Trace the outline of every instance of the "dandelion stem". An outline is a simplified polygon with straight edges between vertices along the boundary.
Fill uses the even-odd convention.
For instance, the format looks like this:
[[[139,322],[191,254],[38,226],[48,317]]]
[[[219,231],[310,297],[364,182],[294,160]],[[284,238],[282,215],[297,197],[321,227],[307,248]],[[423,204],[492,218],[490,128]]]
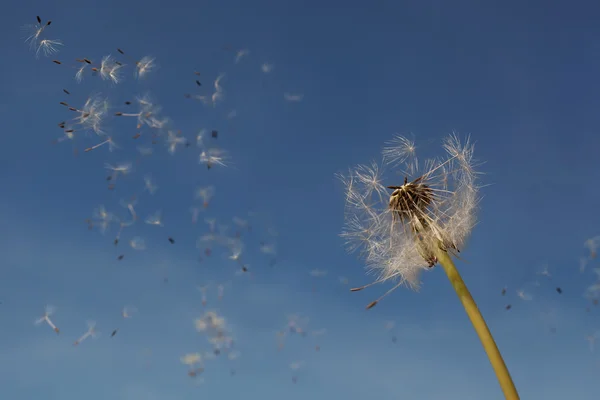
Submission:
[[[436,254],[439,264],[441,264],[465,309],[468,316],[471,321],[476,332],[479,337],[491,363],[503,392],[506,399],[511,400],[519,400],[520,398],[509,372],[493,337],[483,317],[460,274],[447,252],[439,248],[435,249]]]

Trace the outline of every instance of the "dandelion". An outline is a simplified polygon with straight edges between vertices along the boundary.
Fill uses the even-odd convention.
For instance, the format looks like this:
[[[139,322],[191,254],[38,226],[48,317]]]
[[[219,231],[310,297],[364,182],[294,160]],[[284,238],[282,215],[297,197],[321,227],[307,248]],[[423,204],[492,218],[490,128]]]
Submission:
[[[41,52],[47,57],[58,52],[59,46],[63,46],[63,43],[59,40],[44,39],[39,42],[36,52],[36,57],[39,57],[39,53]]]
[[[136,63],[136,65],[135,74],[138,79],[142,79],[151,71],[155,68],[155,62],[154,64],[155,59],[148,56],[146,56]]]
[[[374,284],[390,280],[397,280],[396,284],[382,296],[368,305],[368,310],[401,285],[406,285],[414,289],[420,287],[419,277],[422,272],[440,264],[447,275],[462,303],[486,351],[506,398],[515,399],[519,398],[509,373],[491,334],[475,302],[451,259],[462,249],[476,222],[476,211],[478,200],[478,189],[473,157],[474,146],[467,140],[462,144],[456,134],[452,134],[443,142],[447,157],[428,160],[422,164],[417,161],[414,143],[399,135],[383,149],[383,160],[381,164],[362,165],[350,170],[350,175],[341,177],[346,187],[346,226],[341,236],[346,239],[349,250],[360,250],[368,269],[379,273],[378,279],[371,284],[351,290],[358,291]],[[404,183],[387,186],[383,184],[384,170],[388,166],[403,166]]]
[[[114,241],[115,246],[116,245],[119,243],[120,237],[122,233],[124,228],[131,226],[135,223],[135,220],[133,218],[132,220],[127,222],[123,221],[119,221],[119,231],[118,231]]]
[[[295,94],[285,93],[284,95],[284,99],[289,102],[299,102],[303,100],[303,95],[301,94]]]
[[[153,154],[153,148],[149,146],[138,146],[137,149],[141,156],[149,156]]]
[[[121,78],[120,70],[124,65],[113,59],[111,55],[108,55],[102,58],[99,72],[102,79],[105,80],[109,80],[116,84],[120,82]]]
[[[116,165],[112,165],[107,163],[105,163],[105,168],[113,172],[111,174],[111,180],[115,182],[119,174],[124,175],[128,174],[131,172],[132,168],[132,163],[130,162],[123,162],[121,163]]]
[[[236,54],[235,61],[236,65],[243,58],[249,55],[250,51],[247,49],[243,49],[241,50],[239,50]]]
[[[261,66],[261,71],[266,74],[270,73],[273,69],[273,65],[268,63],[263,63]]]
[[[308,272],[311,277],[323,277],[327,275],[327,271],[326,270],[314,269]]]
[[[551,278],[552,276],[550,272],[549,273],[549,268],[547,264],[546,263],[543,267],[543,269],[536,274],[540,275],[548,277],[546,278]]]
[[[261,253],[274,255],[275,253],[276,255],[276,249],[275,244],[269,243],[263,243],[265,242],[261,243],[259,248]]]
[[[209,206],[211,200],[215,193],[215,189],[214,186],[208,186],[206,187],[201,187],[197,189],[196,188],[195,197],[197,199],[202,199],[203,203],[203,207],[206,208]]]
[[[588,341],[591,353],[592,352],[594,352],[595,343],[596,341],[600,336],[600,331],[598,331],[593,334],[585,336],[586,341]]]
[[[203,306],[206,306],[207,302],[207,295],[208,287],[206,284],[205,286],[199,287],[198,288],[198,289],[201,293],[201,302]]]
[[[579,269],[580,273],[583,273],[585,270],[589,261],[589,258],[585,257],[580,257],[579,264]]]
[[[140,237],[134,237],[129,242],[131,247],[136,250],[143,250],[147,247],[146,246],[144,239]]]
[[[190,208],[190,212],[192,215],[192,223],[195,224],[197,223],[198,218],[200,211],[200,209],[196,207],[192,207]]]
[[[131,318],[133,314],[137,312],[137,308],[133,306],[126,306],[122,309],[121,314],[124,319],[126,319]]]
[[[54,324],[50,318],[50,316],[55,312],[56,308],[50,305],[45,306],[45,311],[42,317],[41,317],[35,321],[35,324],[38,325],[44,322],[45,322],[59,335],[60,331],[58,327]]]
[[[189,367],[188,375],[191,377],[196,377],[200,372],[201,374],[204,370],[203,366],[198,368],[195,366],[202,363],[202,355],[199,353],[190,353],[185,355],[180,358],[181,363]]]
[[[152,196],[158,190],[158,186],[150,175],[146,175],[144,178],[144,189],[147,190]]]
[[[187,142],[185,138],[181,136],[177,133],[172,131],[168,131],[167,134],[167,142],[168,150],[170,154],[174,154],[178,145],[183,145]]]
[[[121,206],[127,209],[129,212],[133,220],[137,220],[137,214],[134,207],[137,203],[137,199],[134,197],[129,200],[129,201],[122,199],[120,201]]]
[[[111,222],[115,220],[114,215],[106,211],[103,205],[100,206],[93,210],[93,214],[92,218],[94,219],[93,225],[99,226],[101,234],[104,234],[108,228]]]
[[[149,216],[145,219],[145,223],[152,225],[159,226],[163,226],[162,219],[162,212],[159,210]]]
[[[532,296],[527,293],[523,290],[517,290],[517,292],[516,292],[518,297],[523,300],[528,301],[532,300]]]
[[[69,108],[69,110],[80,114],[73,121],[84,129],[89,129],[98,135],[102,135],[104,132],[102,128],[102,125],[106,118],[109,107],[108,99],[103,98],[99,95],[95,95],[88,98],[85,103],[80,109],[70,106],[66,103],[61,103]]]
[[[228,155],[226,151],[221,149],[215,148],[210,148],[202,151],[199,157],[199,163],[207,165],[207,169],[211,169],[214,165],[218,165],[226,167],[228,162]]]
[[[600,236],[595,236],[595,237],[588,239],[584,242],[584,247],[585,247],[590,251],[590,255],[589,258],[591,259],[595,259],[597,255],[597,251],[600,246]]]
[[[99,335],[98,334],[96,330],[96,322],[92,321],[90,321],[86,324],[88,325],[88,329],[79,339],[74,342],[74,346],[76,346],[83,342],[83,341],[89,337],[95,338]]]
[[[109,152],[111,152],[115,149],[119,148],[113,140],[112,137],[107,137],[109,138],[95,145],[85,149],[85,152],[88,152],[100,147],[106,144],[108,144]]]

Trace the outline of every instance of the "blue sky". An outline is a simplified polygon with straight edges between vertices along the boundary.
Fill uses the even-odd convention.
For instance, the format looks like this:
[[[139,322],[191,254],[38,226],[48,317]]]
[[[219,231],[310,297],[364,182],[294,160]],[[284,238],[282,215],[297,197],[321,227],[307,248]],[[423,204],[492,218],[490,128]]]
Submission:
[[[1,18],[0,115],[4,124],[0,150],[0,266],[0,393],[7,398],[147,400],[196,397],[267,399],[397,398],[498,399],[503,397],[475,333],[441,269],[425,273],[419,294],[401,288],[368,312],[363,307],[388,289],[386,284],[353,294],[337,278],[344,275],[354,287],[369,282],[358,257],[346,254],[338,235],[343,225],[343,188],[333,174],[379,157],[380,147],[396,133],[414,133],[417,143],[433,148],[452,130],[472,135],[484,174],[479,222],[458,266],[496,338],[523,399],[597,398],[600,360],[583,337],[600,329],[599,308],[590,305],[582,295],[595,280],[596,259],[580,274],[579,258],[588,255],[582,242],[598,234],[598,187],[600,32],[597,5],[591,3],[491,1],[326,2],[256,1],[106,1],[99,3],[31,1],[4,5]],[[52,145],[62,133],[56,124],[70,116],[59,101],[82,104],[92,92],[111,99],[111,115],[126,101],[149,91],[183,135],[193,141],[200,128],[219,130],[218,142],[231,154],[232,166],[208,170],[198,163],[199,150],[193,145],[170,156],[162,142],[109,192],[103,163],[136,162],[135,121],[111,119],[108,128],[122,149],[111,153],[104,147],[85,154],[82,149],[98,141],[92,136]],[[206,337],[195,331],[193,320],[212,308],[227,319],[241,357],[232,363],[222,357],[207,361],[203,384],[189,377],[178,358],[186,353],[210,350]],[[217,249],[200,263],[196,239],[207,232],[205,216],[230,225],[232,216],[249,218],[254,230],[243,234],[252,277],[235,275],[236,265]],[[139,83],[126,66],[124,83],[116,85],[88,76],[78,85],[69,66],[76,57],[97,60],[108,53],[118,57],[117,47],[133,57],[154,56],[159,68]],[[140,217],[162,208],[165,227],[152,227],[139,222],[114,247],[115,226],[104,235],[87,229],[85,221],[99,204],[124,217],[128,212],[118,201],[137,194]],[[53,21],[46,34],[66,44],[56,56],[36,58],[23,41],[22,25],[34,23],[36,14]],[[294,313],[309,317],[308,330],[328,329],[322,338],[292,336],[278,353],[275,335]],[[183,97],[184,93],[209,93],[218,74],[224,73],[225,100],[213,108]],[[216,195],[195,226],[190,213],[196,186],[215,185]],[[58,308],[52,317],[62,334],[32,324],[48,303]],[[102,336],[73,347],[73,341],[86,331],[86,320],[96,320]],[[274,268],[258,249],[261,240],[277,241],[277,262]],[[151,172],[160,187],[153,197],[143,191],[143,176]],[[125,242],[134,234],[146,238],[147,250],[135,252]],[[226,47],[251,50],[237,65]],[[139,308],[132,319],[122,320],[120,310],[129,303]],[[196,286],[211,284],[205,308]],[[289,363],[304,361],[294,385]],[[531,302],[517,299],[515,290],[523,288],[533,295]],[[303,94],[301,102],[285,102],[285,92]],[[315,268],[329,273],[316,281],[308,273]],[[535,274],[547,263],[552,280]],[[225,283],[224,298],[218,301],[215,285]],[[268,75],[261,72],[263,62],[275,66]],[[196,88],[194,71],[199,71],[203,87]],[[278,230],[277,239],[266,234],[269,226]],[[394,333],[384,329],[389,320],[395,321]],[[234,120],[224,117],[236,109]]]

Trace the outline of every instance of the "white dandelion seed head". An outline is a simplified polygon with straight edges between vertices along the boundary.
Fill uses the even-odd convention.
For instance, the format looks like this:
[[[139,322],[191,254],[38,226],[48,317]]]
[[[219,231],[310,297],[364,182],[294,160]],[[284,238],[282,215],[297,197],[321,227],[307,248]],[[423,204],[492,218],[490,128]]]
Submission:
[[[395,279],[414,289],[418,288],[420,272],[436,263],[432,246],[441,246],[445,250],[461,250],[476,222],[476,207],[478,203],[478,187],[475,182],[476,176],[473,166],[473,146],[468,139],[462,143],[454,133],[444,140],[443,148],[447,154],[445,158],[432,159],[419,164],[414,142],[399,135],[385,145],[382,153],[383,159],[381,164],[360,165],[350,170],[349,174],[340,177],[346,188],[346,224],[341,236],[345,239],[349,251],[359,250],[366,263],[367,269],[378,274],[378,280]],[[401,167],[405,177],[386,176],[386,167]],[[390,189],[386,185],[397,185]]]

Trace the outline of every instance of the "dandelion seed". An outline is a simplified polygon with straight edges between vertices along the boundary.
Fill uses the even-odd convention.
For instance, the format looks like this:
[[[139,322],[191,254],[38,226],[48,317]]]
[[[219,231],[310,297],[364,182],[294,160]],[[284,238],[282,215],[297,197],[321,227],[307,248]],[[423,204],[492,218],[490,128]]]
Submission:
[[[528,294],[523,290],[517,290],[517,296],[523,300],[528,301],[532,300],[532,296]]]
[[[162,219],[162,212],[159,210],[157,211],[146,218],[145,223],[152,225],[159,226],[163,226]]]
[[[137,79],[142,79],[150,72],[155,69],[155,59],[148,56],[146,56],[136,63],[135,75],[136,74]]]
[[[129,242],[131,247],[136,250],[145,250],[146,246],[144,239],[139,237],[134,237]]]
[[[135,210],[135,206],[137,203],[137,199],[134,197],[129,200],[125,200],[121,199],[120,202],[121,206],[128,209],[132,218],[133,221],[137,220],[137,214]]]
[[[152,196],[158,190],[158,186],[150,175],[146,175],[144,178],[145,190],[147,190]]]
[[[200,187],[196,189],[195,196],[196,199],[202,199],[203,203],[203,207],[206,208],[209,206],[211,200],[215,193],[215,188],[212,186],[209,186],[205,187]]]
[[[74,342],[75,347],[76,346],[83,342],[83,341],[89,337],[95,338],[98,336],[98,332],[96,330],[96,322],[92,321],[90,321],[86,324],[88,325],[88,329],[79,339]]]
[[[39,42],[36,52],[36,57],[38,57],[41,52],[47,57],[58,52],[58,48],[64,44],[59,40],[44,39]]]
[[[296,94],[284,93],[284,99],[289,102],[299,102],[303,100],[304,95],[302,94]]]
[[[137,149],[139,153],[143,156],[149,156],[153,154],[153,150],[151,147],[147,146],[138,146]]]
[[[545,277],[551,278],[552,276],[549,271],[548,266],[549,265],[545,264],[540,272],[538,272],[538,275],[547,276]]]
[[[120,71],[123,66],[122,64],[114,60],[110,54],[102,58],[99,72],[102,79],[105,80],[109,80],[116,84],[120,83],[121,77],[121,73]]]
[[[595,237],[588,239],[584,242],[584,247],[586,247],[590,252],[590,259],[595,259],[597,255],[597,251],[600,246],[600,236],[595,236]]]
[[[327,275],[327,271],[324,270],[314,269],[310,271],[309,272],[310,276],[315,277],[322,277]]]
[[[122,317],[126,319],[127,319],[131,318],[137,311],[137,308],[133,306],[126,306],[122,309],[121,313]]]
[[[102,125],[106,117],[109,106],[108,101],[99,95],[95,95],[88,98],[82,108],[78,109],[73,107],[69,107],[69,110],[76,112],[79,114],[74,120],[76,124],[80,125],[84,129],[89,129],[98,135],[104,134],[102,127]],[[69,106],[65,102],[64,105]]]
[[[241,50],[239,50],[236,54],[235,61],[236,65],[243,58],[249,55],[250,51],[247,49],[243,49]]]
[[[268,63],[263,63],[261,66],[261,71],[266,74],[270,73],[273,69],[273,65]]]
[[[176,132],[170,131],[168,131],[167,136],[168,134],[167,140],[168,150],[170,154],[174,154],[178,145],[182,145],[186,143],[186,139],[183,137],[179,136]]]
[[[50,317],[56,310],[56,308],[50,305],[45,306],[45,311],[43,315],[43,316],[35,321],[35,324],[38,325],[44,322],[48,324],[58,335],[60,332],[59,328],[54,324]]]
[[[87,152],[94,150],[106,144],[108,144],[109,152],[111,152],[115,149],[119,148],[111,137],[107,137],[109,138],[91,147],[86,148],[84,151]]]
[[[581,257],[580,260],[579,265],[579,269],[580,273],[582,273],[584,272],[589,260],[587,257]]]
[[[599,336],[600,338],[600,332],[597,332],[591,335],[586,335],[585,337],[586,341],[588,341],[591,353],[592,352],[594,352],[595,344],[595,343]]]
[[[130,173],[132,169],[132,163],[130,162],[124,162],[119,164],[113,166],[113,165],[107,163],[105,164],[105,168],[111,171],[112,171],[112,180],[115,182],[119,174],[121,175],[125,175]]]

